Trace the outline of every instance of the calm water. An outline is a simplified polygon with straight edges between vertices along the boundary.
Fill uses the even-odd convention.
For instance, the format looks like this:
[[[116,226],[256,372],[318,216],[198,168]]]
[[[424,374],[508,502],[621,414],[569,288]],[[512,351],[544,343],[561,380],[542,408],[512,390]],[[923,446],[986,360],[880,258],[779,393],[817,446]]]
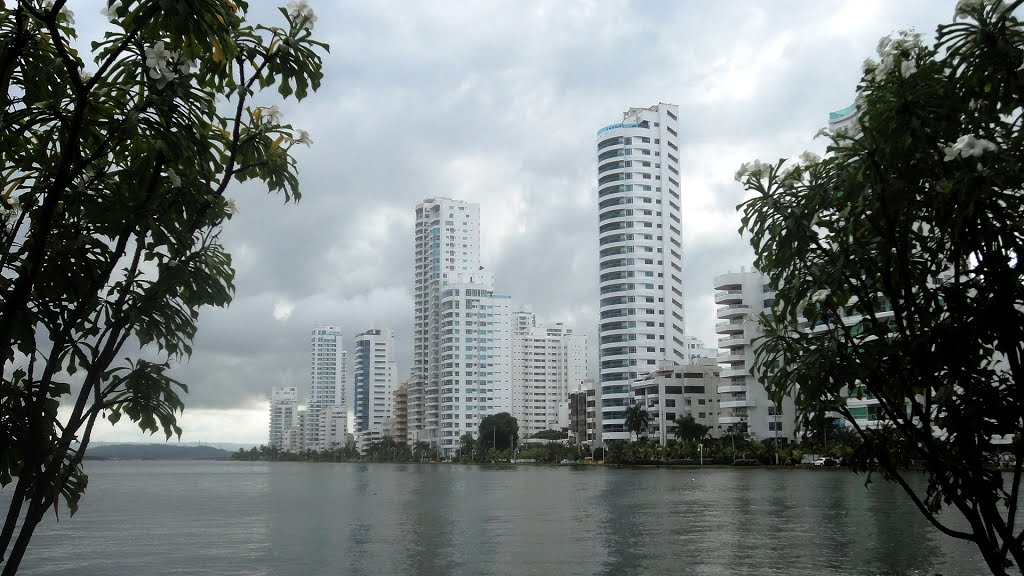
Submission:
[[[126,575],[212,574],[263,575],[498,575],[683,574],[706,575],[784,574],[789,575],[847,574],[946,575],[985,573],[984,565],[971,546],[948,539],[929,527],[895,487],[879,482],[865,488],[862,479],[845,471],[697,470],[616,470],[555,467],[482,468],[469,466],[252,463],[90,462],[90,488],[75,518],[41,526],[27,554],[23,574]],[[5,511],[10,490],[0,491],[0,503]]]

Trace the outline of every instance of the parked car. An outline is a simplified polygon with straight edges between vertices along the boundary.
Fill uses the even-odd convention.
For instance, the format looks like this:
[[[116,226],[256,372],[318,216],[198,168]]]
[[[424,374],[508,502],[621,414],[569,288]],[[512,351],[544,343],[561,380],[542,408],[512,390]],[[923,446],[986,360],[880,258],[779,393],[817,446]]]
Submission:
[[[826,456],[817,459],[812,462],[813,465],[817,467],[819,466],[826,467],[838,466],[839,462],[836,460]]]

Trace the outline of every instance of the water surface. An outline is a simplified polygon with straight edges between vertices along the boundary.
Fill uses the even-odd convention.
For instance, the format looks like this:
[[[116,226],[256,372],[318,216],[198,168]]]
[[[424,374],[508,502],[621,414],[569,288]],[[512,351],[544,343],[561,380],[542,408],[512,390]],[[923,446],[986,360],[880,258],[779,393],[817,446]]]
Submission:
[[[703,575],[955,575],[987,572],[973,546],[942,536],[926,522],[897,488],[880,481],[865,488],[863,479],[844,470],[678,469],[613,470],[600,467],[487,467],[440,465],[334,464],[220,462],[89,462],[90,486],[78,514],[57,524],[51,514],[31,543],[21,574],[74,576],[207,574],[228,575],[580,575],[684,574]],[[0,492],[0,505],[5,511],[11,489]]]

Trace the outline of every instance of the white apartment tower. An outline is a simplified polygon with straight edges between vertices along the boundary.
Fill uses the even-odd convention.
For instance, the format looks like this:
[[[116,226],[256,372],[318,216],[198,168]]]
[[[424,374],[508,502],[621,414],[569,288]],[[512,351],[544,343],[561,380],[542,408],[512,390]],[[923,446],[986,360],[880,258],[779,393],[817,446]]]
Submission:
[[[477,437],[480,422],[485,415],[512,411],[511,351],[512,345],[511,298],[494,293],[492,280],[487,274],[456,274],[455,281],[444,286],[441,299],[442,317],[441,362],[438,445],[444,455],[449,456],[459,449],[461,436],[467,432]]]
[[[570,390],[576,390],[586,378],[587,364],[587,343],[585,334],[574,334],[572,329],[561,323],[536,326],[533,314],[526,306],[515,315],[516,321],[512,352],[513,400],[512,414],[518,421],[521,437],[529,437],[543,430],[560,428],[560,420],[567,420],[566,411]]]
[[[480,224],[479,205],[445,198],[429,198],[416,206],[414,269],[414,283],[413,364],[409,390],[408,427],[409,442],[425,441],[437,446],[440,439],[440,394],[442,379],[442,341],[443,323],[441,302],[444,285],[457,281],[458,274],[476,274],[480,272]],[[448,355],[454,354],[456,344],[449,343]]]
[[[373,328],[356,336],[354,347],[354,372],[353,383],[355,398],[354,412],[355,416],[354,427],[356,431],[363,432],[373,431],[382,433],[389,426],[394,410],[394,392],[397,385],[397,366],[395,358],[395,342],[393,330],[385,328]]]
[[[772,304],[775,294],[769,285],[768,278],[759,271],[742,269],[738,272],[722,274],[714,279],[715,301],[718,306],[716,332],[720,335],[718,361],[721,366],[719,391],[721,414],[718,420],[724,431],[745,429],[754,438],[760,440],[776,438],[789,440],[794,437],[795,407],[791,397],[786,397],[777,407],[764,387],[751,372],[755,359],[753,340],[763,333],[758,316]]]
[[[323,326],[313,329],[311,339],[311,378],[309,399],[306,418],[306,439],[307,449],[322,450],[328,447],[327,439],[322,436],[324,426],[320,419],[326,418],[326,410],[337,405],[350,412],[354,406],[351,386],[349,384],[347,354],[343,349],[343,339],[341,329],[335,326]]]
[[[298,389],[295,387],[274,387],[271,392],[270,405],[269,440],[268,446],[282,450],[286,449],[287,443],[285,437],[287,433],[299,424]]]
[[[679,160],[678,106],[669,104],[659,104],[648,108],[632,108],[624,113],[622,121],[600,129],[597,134],[599,228],[600,304],[599,346],[602,425],[601,440],[606,443],[630,439],[630,433],[625,426],[624,411],[630,400],[630,383],[653,370],[663,361],[685,364],[687,360],[683,298],[682,265],[683,261]]]

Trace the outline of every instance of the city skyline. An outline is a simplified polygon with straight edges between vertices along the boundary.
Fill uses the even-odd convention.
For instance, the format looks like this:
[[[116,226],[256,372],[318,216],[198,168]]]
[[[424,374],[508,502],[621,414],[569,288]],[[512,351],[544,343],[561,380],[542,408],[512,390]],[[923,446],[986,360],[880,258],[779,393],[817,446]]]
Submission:
[[[272,386],[306,386],[308,333],[315,324],[338,323],[349,338],[374,322],[395,327],[401,380],[411,364],[412,280],[409,249],[413,242],[409,206],[425,197],[446,196],[482,204],[483,257],[501,290],[533,304],[540,317],[566,320],[597,342],[597,225],[594,130],[629,107],[669,101],[680,105],[681,191],[683,199],[684,274],[687,333],[714,343],[713,276],[750,264],[749,250],[736,232],[738,218],[733,209],[743,193],[731,178],[739,162],[822,149],[825,143],[810,140],[828,113],[852,102],[861,60],[872,54],[877,38],[897,28],[913,26],[927,34],[948,17],[949,5],[922,3],[894,6],[864,2],[838,9],[807,4],[761,9],[735,4],[696,14],[674,6],[648,14],[642,6],[523,7],[514,14],[443,14],[428,4],[394,14],[373,6],[338,7],[314,3],[334,49],[326,62],[331,82],[317,101],[304,108],[282,108],[286,120],[310,131],[317,145],[299,157],[304,198],[298,207],[284,207],[252,186],[239,186],[232,194],[246,198],[241,212],[226,228],[223,236],[236,261],[238,293],[230,310],[203,310],[193,358],[174,371],[189,386],[183,440],[264,441],[266,432],[266,397]],[[129,424],[98,427],[96,440],[145,439]],[[733,37],[711,41],[701,36],[699,20],[730,22]],[[83,2],[76,16],[83,29],[100,26],[99,3]],[[420,27],[408,42],[396,40],[413,19]],[[427,38],[440,38],[435,50],[421,56]],[[367,42],[380,53],[351,49],[356,41]],[[490,23],[470,31],[466,21]],[[620,16],[627,10],[635,17],[627,24]],[[422,70],[446,62],[429,76]]]

